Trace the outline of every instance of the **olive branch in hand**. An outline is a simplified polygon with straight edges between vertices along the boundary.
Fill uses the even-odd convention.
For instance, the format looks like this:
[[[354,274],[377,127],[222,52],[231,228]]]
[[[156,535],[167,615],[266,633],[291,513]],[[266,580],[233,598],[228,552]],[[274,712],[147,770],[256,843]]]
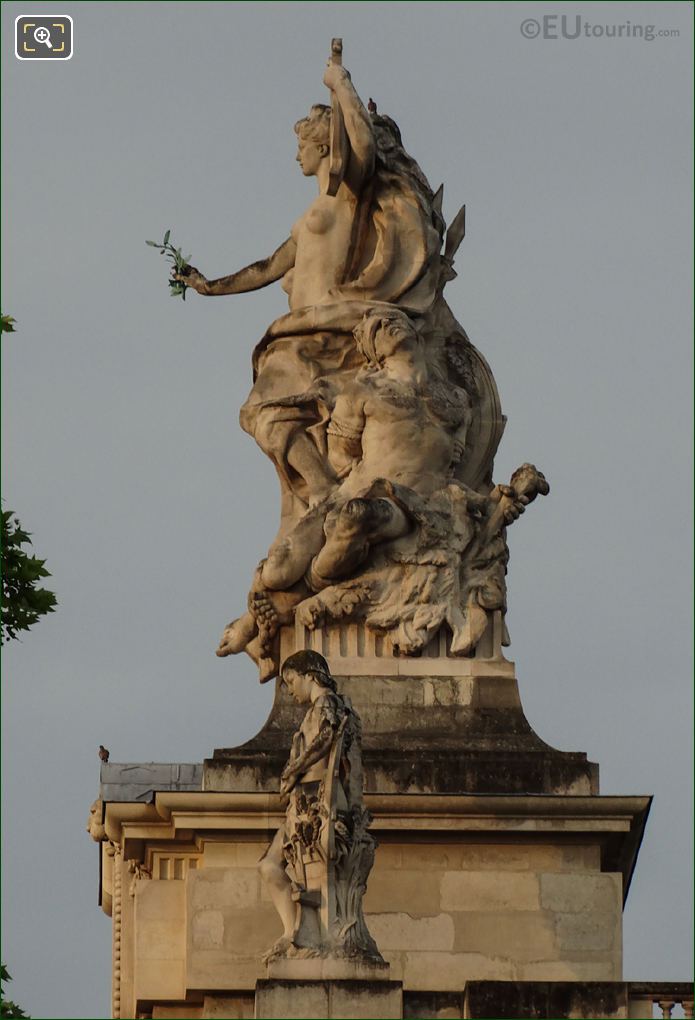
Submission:
[[[185,257],[181,255],[181,248],[176,248],[169,242],[171,230],[167,228],[162,242],[158,242],[146,240],[146,244],[159,249],[161,254],[172,260],[173,269],[179,274],[187,267],[191,256]],[[171,289],[170,296],[176,296],[181,295],[182,299],[185,300],[185,293],[188,288],[186,284],[178,280],[170,278],[168,282]]]

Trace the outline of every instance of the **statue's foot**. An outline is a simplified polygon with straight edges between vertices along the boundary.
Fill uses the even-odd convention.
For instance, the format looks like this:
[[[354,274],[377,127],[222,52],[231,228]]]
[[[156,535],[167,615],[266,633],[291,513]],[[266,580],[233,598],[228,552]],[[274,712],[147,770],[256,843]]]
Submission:
[[[278,665],[274,659],[269,657],[263,657],[258,660],[259,676],[259,683],[265,683],[278,675]]]
[[[389,499],[379,497],[370,499],[356,498],[349,501],[343,509],[339,523],[348,530],[358,532],[372,544],[392,540],[401,536],[409,530],[411,525],[403,511]]]
[[[220,658],[243,651],[256,635],[258,630],[256,621],[251,613],[247,612],[241,617],[233,621],[225,629],[216,653]]]
[[[391,522],[393,514],[392,504],[382,499],[371,499],[355,498],[348,501],[341,513],[339,523],[351,530],[358,531],[363,534],[373,535]]]

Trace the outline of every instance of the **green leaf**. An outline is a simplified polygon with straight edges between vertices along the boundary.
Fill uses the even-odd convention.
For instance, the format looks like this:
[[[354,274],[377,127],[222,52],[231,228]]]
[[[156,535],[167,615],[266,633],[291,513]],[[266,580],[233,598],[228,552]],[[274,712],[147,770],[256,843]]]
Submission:
[[[3,1018],[26,1018],[30,1020],[24,1010],[15,1003],[5,998],[5,990],[0,983],[0,1016]],[[7,970],[6,966],[2,964],[0,970],[0,978],[1,982],[5,983],[12,980]]]
[[[2,643],[17,637],[17,632],[28,629],[36,623],[41,616],[54,611],[57,601],[53,593],[37,586],[39,579],[50,575],[44,566],[46,561],[30,555],[20,547],[31,543],[29,533],[23,530],[19,522],[11,511],[2,511]]]
[[[167,229],[164,236],[164,242],[162,243],[167,244],[169,241],[171,230]]]
[[[146,240],[145,243],[150,246],[159,247],[160,247],[160,242],[155,242],[150,240]]]

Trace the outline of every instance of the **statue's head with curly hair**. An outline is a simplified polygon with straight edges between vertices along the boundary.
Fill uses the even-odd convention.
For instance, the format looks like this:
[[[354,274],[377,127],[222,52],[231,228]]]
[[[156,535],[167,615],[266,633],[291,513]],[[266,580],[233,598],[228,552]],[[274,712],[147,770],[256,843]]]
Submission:
[[[303,701],[308,699],[298,697],[299,689],[298,679],[307,680],[311,683],[335,692],[337,688],[336,683],[331,674],[325,658],[319,653],[309,649],[305,649],[294,653],[287,658],[281,666],[280,675],[281,682],[297,700]]]
[[[308,116],[296,122],[294,129],[298,139],[297,159],[305,176],[315,176],[322,159],[329,155],[330,145],[331,108],[322,104],[315,104],[311,108]]]

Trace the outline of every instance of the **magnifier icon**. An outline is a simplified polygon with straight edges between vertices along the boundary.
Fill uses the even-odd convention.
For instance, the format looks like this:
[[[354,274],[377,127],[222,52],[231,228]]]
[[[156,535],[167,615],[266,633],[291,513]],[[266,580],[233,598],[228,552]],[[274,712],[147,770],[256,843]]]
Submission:
[[[33,34],[36,42],[46,45],[47,48],[52,49],[50,38],[50,33],[48,29],[42,26],[38,26],[35,30]]]

